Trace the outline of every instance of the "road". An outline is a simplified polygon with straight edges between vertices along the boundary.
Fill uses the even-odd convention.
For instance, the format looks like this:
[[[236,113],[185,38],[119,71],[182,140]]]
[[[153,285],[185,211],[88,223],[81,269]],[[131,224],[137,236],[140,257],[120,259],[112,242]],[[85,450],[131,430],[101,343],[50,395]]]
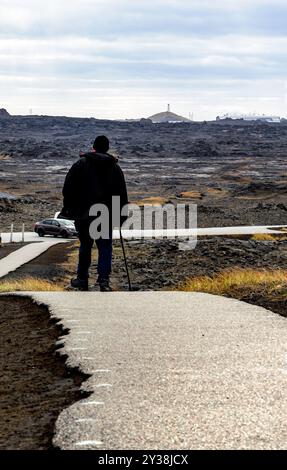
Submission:
[[[226,227],[217,227],[180,230],[169,230],[158,231],[145,230],[141,231],[137,230],[123,230],[122,232],[125,239],[138,239],[143,237],[148,238],[167,236],[189,237],[204,236],[231,235],[249,235],[261,233],[282,233],[279,229],[283,227],[287,229],[287,225],[277,225],[275,226],[248,226]],[[41,239],[35,232],[25,232],[24,238],[25,242],[37,242],[44,240],[53,239],[52,235]],[[13,235],[13,241],[18,242],[22,241],[22,232],[15,232]],[[2,243],[10,243],[10,233],[2,233]],[[114,230],[114,239],[119,239],[119,230]]]
[[[25,232],[24,235],[24,242],[27,243],[32,243],[36,242],[37,243],[41,242],[54,241],[71,241],[71,239],[66,239],[58,238],[51,236],[40,237],[34,232]],[[10,233],[6,233],[4,232],[0,234],[1,235],[2,243],[5,244],[10,243],[11,237]],[[15,242],[21,242],[23,241],[22,236],[22,232],[14,232],[12,241]]]
[[[64,449],[286,449],[287,437],[287,320],[262,308],[234,300],[206,294],[175,292],[101,293],[22,293],[48,306],[52,314],[70,333],[61,339],[59,353],[68,356],[68,365],[79,368],[92,376],[82,385],[83,390],[90,391],[91,395],[63,411],[58,418],[54,444]]]
[[[65,242],[63,240],[55,239],[50,239],[52,240],[47,240],[40,243],[31,243],[24,246],[16,250],[0,260],[0,278],[5,276],[10,273],[14,271],[23,265],[31,261],[39,256],[56,244]]]

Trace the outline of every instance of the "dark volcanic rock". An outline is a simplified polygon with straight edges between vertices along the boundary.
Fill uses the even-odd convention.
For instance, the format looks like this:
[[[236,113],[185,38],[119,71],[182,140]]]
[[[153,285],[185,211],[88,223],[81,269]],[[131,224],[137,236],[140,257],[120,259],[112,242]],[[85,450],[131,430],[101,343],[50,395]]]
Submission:
[[[0,201],[15,200],[17,199],[17,197],[8,193],[0,192]]]
[[[153,121],[150,119],[142,118],[140,121],[140,125],[143,127],[151,127],[153,125]]]
[[[0,119],[5,119],[10,117],[10,115],[6,109],[2,108],[0,110]]]
[[[234,189],[233,193],[235,196],[244,195],[252,195],[276,193],[276,194],[281,193],[287,193],[287,186],[284,182],[284,184],[276,184],[276,181],[272,182],[268,182],[260,181],[258,182],[253,182],[248,185],[243,185],[242,187]]]
[[[127,241],[127,252],[131,278],[137,290],[156,290],[165,287],[173,287],[189,278],[200,276],[207,276],[211,277],[222,271],[236,268],[285,269],[287,257],[287,240],[269,241],[243,240],[223,237],[201,238],[193,251],[180,251],[178,242],[157,240],[151,241],[145,241],[135,244]],[[126,281],[120,249],[115,256],[114,262],[113,277],[116,287],[122,289],[126,288]],[[92,275],[96,277],[96,263],[92,269]]]

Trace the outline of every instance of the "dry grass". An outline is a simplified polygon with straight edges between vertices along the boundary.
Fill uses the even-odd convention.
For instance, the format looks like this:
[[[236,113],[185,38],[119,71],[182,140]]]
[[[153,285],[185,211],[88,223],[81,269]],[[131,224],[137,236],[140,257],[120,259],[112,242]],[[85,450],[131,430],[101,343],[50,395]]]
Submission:
[[[69,249],[67,257],[67,260],[63,262],[59,265],[63,270],[67,272],[74,271],[76,266],[77,266],[78,260],[79,241],[78,241],[74,243]]]
[[[203,196],[201,192],[197,191],[187,191],[179,194],[179,197],[185,199],[202,199]]]
[[[217,197],[224,197],[228,195],[228,192],[229,191],[218,188],[208,188],[207,191],[209,195]]]
[[[277,241],[278,238],[274,235],[266,233],[262,233],[260,234],[256,234],[251,237],[252,240],[259,241]]]
[[[198,277],[188,280],[184,283],[178,286],[177,290],[209,293],[217,295],[230,295],[239,290],[247,292],[252,292],[258,288],[263,288],[268,294],[279,288],[287,288],[287,270],[266,270],[244,269],[234,269],[229,271],[225,271],[211,278],[207,276]]]
[[[8,161],[12,160],[10,156],[2,152],[0,154],[0,161]]]
[[[168,203],[169,199],[164,197],[155,196],[153,197],[148,197],[136,202],[140,207],[143,206],[162,205],[164,205]]]
[[[22,278],[17,276],[17,279],[1,280],[0,278],[0,293],[16,291],[58,291],[65,291],[67,286],[70,284],[70,278],[75,275],[75,272],[78,260],[78,250],[79,242],[76,242],[72,245],[63,247],[66,254],[66,260],[63,256],[64,261],[57,258],[54,254],[49,261],[59,269],[59,274],[55,277],[48,276],[48,272],[45,272],[45,267],[48,261],[47,259],[43,265],[43,278],[36,276],[24,274]],[[42,256],[48,255],[46,253]]]
[[[0,282],[0,292],[5,293],[3,292],[26,291],[62,291],[65,289],[61,285],[54,282],[50,282],[45,280],[43,280],[36,278],[28,277],[30,278],[25,278],[20,280],[16,280],[6,281]]]
[[[252,240],[261,241],[285,241],[287,240],[287,236],[284,234],[271,234],[265,233],[267,234],[256,234],[251,237]]]

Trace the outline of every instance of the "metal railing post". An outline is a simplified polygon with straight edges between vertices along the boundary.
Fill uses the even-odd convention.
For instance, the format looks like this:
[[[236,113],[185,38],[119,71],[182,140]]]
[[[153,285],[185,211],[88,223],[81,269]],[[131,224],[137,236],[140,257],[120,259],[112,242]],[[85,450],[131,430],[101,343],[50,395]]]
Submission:
[[[11,226],[10,241],[11,244],[13,241],[13,235],[14,225],[12,222]]]

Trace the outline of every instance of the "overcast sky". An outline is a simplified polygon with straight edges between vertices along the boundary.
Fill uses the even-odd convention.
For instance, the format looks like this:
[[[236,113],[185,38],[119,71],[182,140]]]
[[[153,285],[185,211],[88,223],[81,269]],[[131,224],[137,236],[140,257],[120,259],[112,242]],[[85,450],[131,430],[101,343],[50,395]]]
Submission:
[[[99,118],[128,118],[145,117],[165,109],[170,102],[172,111],[187,116],[192,111],[196,120],[209,119],[227,112],[262,113],[286,116],[287,0],[23,0],[0,0],[0,107],[5,107],[13,114],[28,114],[31,108],[35,114],[82,116],[93,116]]]

